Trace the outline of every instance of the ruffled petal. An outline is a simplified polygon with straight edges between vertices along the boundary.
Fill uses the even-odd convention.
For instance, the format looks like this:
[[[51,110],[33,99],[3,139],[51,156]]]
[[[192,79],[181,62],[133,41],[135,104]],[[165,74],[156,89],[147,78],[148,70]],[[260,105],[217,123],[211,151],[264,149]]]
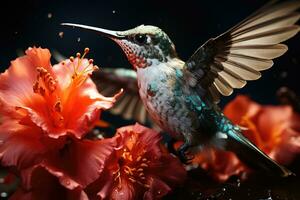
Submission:
[[[73,62],[66,60],[64,65],[61,63],[52,67],[50,61],[50,53],[48,49],[34,48],[29,48],[26,52],[25,56],[18,58],[14,61],[6,72],[0,75],[0,100],[14,109],[19,108],[26,112],[25,114],[29,116],[33,123],[42,128],[45,133],[52,138],[56,138],[70,134],[78,138],[82,138],[98,120],[102,110],[108,109],[112,107],[120,93],[113,97],[104,97],[98,92],[95,85],[89,76],[95,67],[91,62],[86,59],[80,59],[76,58]]]
[[[42,67],[46,69],[50,74],[54,76],[54,75],[52,72],[52,67],[50,61],[51,55],[49,50],[47,49],[43,49],[39,47],[40,48],[32,47],[34,48],[29,47],[25,52],[25,53],[29,58],[31,62],[31,63],[35,64],[33,66],[34,68],[38,67]]]
[[[161,155],[161,150],[160,146],[161,136],[158,132],[143,126],[137,123],[135,125],[127,126],[117,129],[117,133],[121,136],[121,141],[120,139],[119,144],[120,146],[125,145],[129,149],[130,149],[132,154],[138,156],[140,153],[142,149],[143,149],[147,150],[147,154],[151,155],[151,157],[160,157]]]
[[[70,177],[78,183],[84,188],[88,185],[96,180],[100,175],[102,173],[106,163],[110,158],[114,150],[115,141],[111,139],[102,139],[104,140],[97,141],[81,140],[69,141],[69,144],[68,144],[56,154],[51,155],[45,162],[45,166],[49,167],[57,171],[60,171],[65,177]]]
[[[196,154],[195,157],[192,162],[199,165],[208,172],[213,179],[219,182],[223,182],[227,180],[229,178],[234,175],[239,175],[243,172],[248,172],[248,170],[240,161],[233,152],[224,151],[212,148],[208,148]]]
[[[87,187],[85,190],[91,200],[102,199],[106,199],[109,197],[112,190],[114,186],[114,176],[113,172],[116,170],[112,169],[106,165],[106,166],[105,170],[97,180],[88,186]]]
[[[51,142],[49,138],[45,137],[43,131],[37,126],[33,123],[25,110],[21,108],[17,108],[10,106],[3,102],[0,97],[0,107],[1,119],[3,120],[0,124],[0,156],[2,164],[6,166],[16,166],[20,169],[26,168],[35,164],[40,161],[43,157],[44,153],[52,149],[58,148],[61,143],[61,140],[56,140],[54,144],[52,141],[51,145],[47,145]]]
[[[21,188],[12,195],[11,199],[38,200],[42,199],[49,200],[55,199],[78,200],[88,200],[87,196],[80,186],[70,179],[69,182],[69,187],[65,187],[65,184],[61,184],[62,182],[62,177],[59,172],[55,171],[54,170],[42,165],[38,165],[28,169],[31,175],[29,180],[26,180],[29,185],[28,189]]]
[[[3,73],[0,76],[0,97],[6,101],[9,105],[18,106],[23,106],[29,103],[34,103],[34,99],[31,97],[34,96],[33,89],[33,85],[36,79],[37,74],[36,69],[38,67],[43,67],[51,70],[50,59],[50,54],[49,50],[45,49],[37,48],[30,48],[26,51],[26,55],[19,58],[11,62],[11,66]]]
[[[61,115],[64,120],[62,126],[56,126],[52,119],[48,116],[48,108],[44,109],[37,109],[42,107],[46,104],[42,101],[36,101],[35,107],[36,109],[28,109],[28,111],[33,120],[48,133],[50,137],[57,138],[69,134],[75,135],[78,138],[82,138],[91,128],[99,118],[101,111],[111,108],[120,94],[110,98],[102,96],[98,91],[92,80],[90,79],[87,73],[80,84],[75,81],[73,82],[72,76],[74,75],[73,64],[68,60],[63,62],[66,64],[59,63],[59,64],[53,66],[53,70],[57,78],[58,84],[60,86],[60,90],[58,93],[59,99],[61,103],[62,111]],[[82,59],[79,67],[86,65],[89,65],[87,59]],[[77,66],[78,59],[75,59],[74,65]]]
[[[149,186],[150,184],[150,188],[144,193],[144,195],[143,199],[146,200],[153,200],[160,199],[171,191],[171,188],[165,183],[159,179],[158,178],[152,177]]]
[[[122,181],[120,185],[114,187],[111,193],[110,198],[110,199],[119,200],[130,200],[135,199],[135,195],[136,193],[135,189],[132,184],[127,181],[126,179],[122,179]]]
[[[168,153],[166,153],[159,158],[159,160],[151,162],[150,164],[152,173],[167,183],[172,186],[177,186],[183,184],[186,178],[187,174],[186,170],[185,169],[179,160],[175,157]]]
[[[5,134],[5,138],[0,146],[0,157],[2,165],[7,166],[17,166],[19,169],[26,168],[33,165],[41,160],[42,156],[45,152],[46,148],[40,139],[41,135],[41,130],[37,127],[32,127],[24,129],[20,132],[15,132],[14,134],[6,135]],[[6,133],[0,133],[1,137]]]

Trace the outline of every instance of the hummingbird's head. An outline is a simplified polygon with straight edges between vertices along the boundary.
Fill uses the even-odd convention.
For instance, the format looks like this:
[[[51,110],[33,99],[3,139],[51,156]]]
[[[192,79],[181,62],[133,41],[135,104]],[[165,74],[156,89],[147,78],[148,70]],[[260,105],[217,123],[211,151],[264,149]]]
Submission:
[[[66,25],[70,26],[77,27],[89,30],[94,31],[113,40],[120,46],[127,57],[129,61],[135,69],[140,68],[144,68],[152,65],[156,63],[166,62],[170,59],[177,56],[174,45],[166,33],[159,28],[154,26],[145,25],[141,25],[135,28],[129,30],[123,31],[114,31],[83,25],[65,23],[61,25]]]

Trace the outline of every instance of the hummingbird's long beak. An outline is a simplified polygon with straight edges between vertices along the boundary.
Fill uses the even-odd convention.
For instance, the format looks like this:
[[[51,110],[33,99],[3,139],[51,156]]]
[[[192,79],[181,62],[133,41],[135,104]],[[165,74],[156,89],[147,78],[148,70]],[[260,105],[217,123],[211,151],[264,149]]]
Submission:
[[[121,39],[125,37],[119,33],[121,32],[109,30],[95,27],[85,25],[70,23],[63,23],[60,25],[67,26],[75,27],[79,28],[92,31],[102,35],[106,37],[113,38]]]

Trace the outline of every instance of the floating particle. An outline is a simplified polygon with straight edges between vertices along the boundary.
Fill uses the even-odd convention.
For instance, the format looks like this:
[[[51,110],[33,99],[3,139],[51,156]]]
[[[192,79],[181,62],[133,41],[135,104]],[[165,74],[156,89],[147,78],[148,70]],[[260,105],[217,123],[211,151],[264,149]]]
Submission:
[[[273,200],[271,196],[266,199],[258,199],[261,200]]]
[[[64,32],[59,32],[58,34],[60,38],[63,38],[64,34]]]
[[[292,60],[292,61],[294,64],[298,64],[299,63],[297,58],[293,57]]]
[[[48,13],[47,15],[48,19],[51,19],[52,17],[52,13]]]
[[[284,79],[287,78],[288,73],[285,71],[284,71],[280,73],[280,78]]]
[[[77,42],[80,42],[81,40],[81,38],[79,36],[77,39]]]
[[[113,10],[112,13],[115,14],[116,12],[116,10]]]
[[[103,133],[101,133],[98,129],[94,129],[93,132],[94,136],[96,136],[96,138],[101,139],[103,139],[104,138]]]
[[[8,197],[8,194],[6,192],[2,192],[0,195],[0,197],[4,198]]]

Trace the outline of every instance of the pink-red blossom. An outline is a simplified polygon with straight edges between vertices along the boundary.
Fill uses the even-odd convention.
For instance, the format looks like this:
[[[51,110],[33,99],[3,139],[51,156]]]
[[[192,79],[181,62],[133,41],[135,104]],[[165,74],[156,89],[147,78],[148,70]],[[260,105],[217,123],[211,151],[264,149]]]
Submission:
[[[160,199],[171,191],[173,187],[180,185],[184,182],[186,176],[186,172],[179,160],[167,152],[165,148],[161,143],[161,136],[157,132],[137,124],[136,125],[119,128],[115,137],[114,138],[117,142],[115,154],[107,164],[102,177],[88,187],[86,191],[91,199],[113,199],[120,200],[143,199],[147,200],[154,199]]]

